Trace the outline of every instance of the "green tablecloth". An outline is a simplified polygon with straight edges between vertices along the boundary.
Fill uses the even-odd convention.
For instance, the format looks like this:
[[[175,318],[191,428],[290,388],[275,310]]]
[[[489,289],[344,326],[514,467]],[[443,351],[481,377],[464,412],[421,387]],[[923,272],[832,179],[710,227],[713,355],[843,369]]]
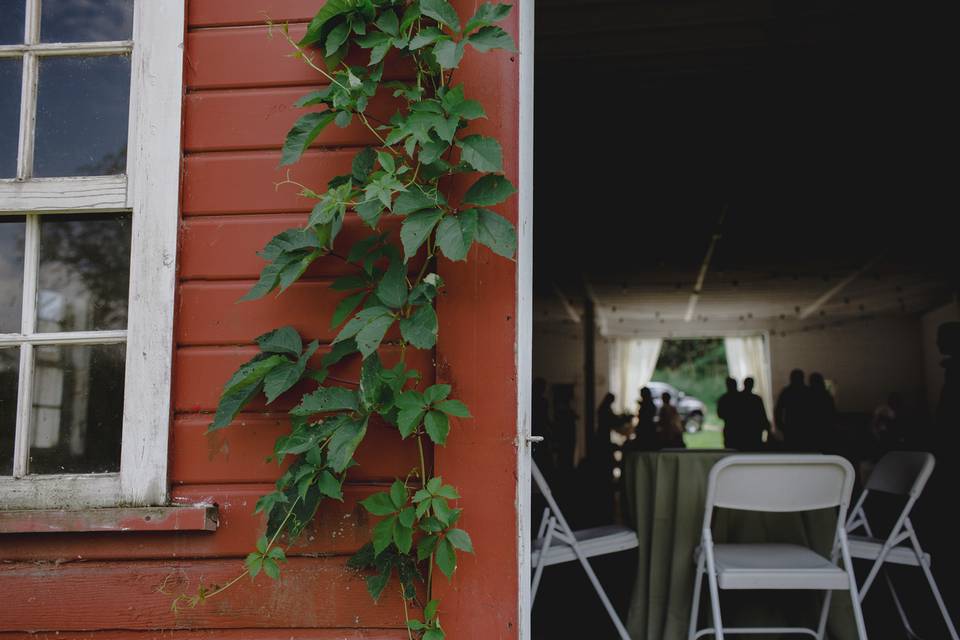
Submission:
[[[693,553],[700,540],[709,470],[727,452],[690,450],[681,452],[627,452],[623,464],[623,506],[626,523],[637,531],[639,542],[637,575],[630,603],[627,626],[633,640],[686,640],[695,572]],[[782,542],[808,545],[829,557],[836,525],[836,513],[834,509],[794,514],[774,514],[718,509],[714,519],[713,532],[715,542]],[[816,627],[822,600],[822,592],[802,591],[767,592],[745,591],[721,591],[724,626],[799,625]],[[852,640],[857,637],[848,592],[834,592],[827,632],[831,640]],[[701,626],[707,625],[709,606],[705,599],[701,607]]]

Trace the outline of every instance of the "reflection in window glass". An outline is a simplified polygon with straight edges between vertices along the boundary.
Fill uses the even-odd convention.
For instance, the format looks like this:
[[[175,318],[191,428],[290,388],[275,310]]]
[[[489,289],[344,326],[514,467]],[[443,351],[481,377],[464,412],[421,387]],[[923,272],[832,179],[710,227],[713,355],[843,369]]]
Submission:
[[[119,472],[122,426],[125,344],[108,345],[74,345],[40,346],[35,348],[34,394],[31,426],[29,472],[35,474]]]
[[[24,42],[24,32],[25,0],[0,0],[0,11],[2,11],[2,19],[0,19],[0,45],[9,44],[19,44]]]
[[[41,42],[75,42],[129,40],[132,36],[133,0],[43,0],[41,8]]]
[[[128,214],[44,216],[41,220],[37,306],[37,332],[47,332],[126,329],[130,253],[130,218]]]
[[[12,475],[17,398],[19,359],[19,347],[0,347],[0,476],[7,476]]]
[[[72,56],[45,58],[40,61],[37,106],[34,175],[40,177],[84,176],[121,174],[125,172],[130,74],[130,57],[112,56]]]
[[[0,217],[0,333],[15,333],[20,331],[21,321],[21,303],[23,276],[23,256],[25,221],[23,217]]]
[[[21,77],[22,61],[18,58],[0,59],[0,178],[11,178],[16,176],[20,113]]]

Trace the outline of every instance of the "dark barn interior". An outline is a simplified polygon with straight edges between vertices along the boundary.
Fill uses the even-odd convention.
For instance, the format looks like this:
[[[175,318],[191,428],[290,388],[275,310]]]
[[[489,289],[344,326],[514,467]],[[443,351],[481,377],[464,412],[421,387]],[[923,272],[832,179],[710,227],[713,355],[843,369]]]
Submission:
[[[938,20],[912,10],[847,1],[770,3],[747,0],[660,2],[541,0],[536,15],[534,303],[534,377],[545,378],[550,413],[560,401],[572,407],[577,434],[571,452],[545,442],[539,454],[569,472],[555,474],[555,489],[575,528],[622,519],[620,493],[612,493],[612,507],[590,487],[588,459],[597,455],[597,407],[607,389],[606,345],[629,337],[700,338],[761,333],[769,351],[772,393],[780,392],[792,367],[822,370],[837,397],[837,436],[823,449],[846,456],[862,471],[877,454],[863,441],[874,406],[892,391],[904,395],[911,422],[895,445],[934,451],[942,468],[949,465],[955,437],[937,423],[943,372],[932,334],[941,320],[957,320],[958,275],[954,213],[945,194],[947,164],[940,162],[946,107],[940,87]],[[574,563],[548,569],[533,610],[534,637],[615,637],[613,628],[580,568]],[[625,621],[636,579],[636,552],[628,551],[595,560],[600,578]],[[923,637],[948,637],[923,580],[907,570],[894,574],[910,594],[911,621]],[[946,594],[960,593],[956,552],[917,514],[918,533],[936,560],[933,568]],[[877,588],[863,604],[870,637],[905,638],[886,590]],[[583,615],[557,615],[574,607]],[[534,496],[534,526],[540,513]],[[561,437],[544,427],[547,439]]]

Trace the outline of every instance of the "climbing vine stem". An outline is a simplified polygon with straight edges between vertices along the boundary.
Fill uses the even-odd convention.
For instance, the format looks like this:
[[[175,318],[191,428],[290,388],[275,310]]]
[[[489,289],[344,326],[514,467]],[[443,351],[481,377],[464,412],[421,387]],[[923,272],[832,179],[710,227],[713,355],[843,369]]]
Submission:
[[[330,284],[340,297],[327,328],[318,324],[301,328],[318,338],[306,344],[298,329],[285,325],[256,338],[260,353],[239,367],[225,386],[209,431],[227,428],[250,402],[262,396],[268,405],[311,384],[289,412],[290,430],[275,441],[272,458],[290,462],[271,492],[259,498],[255,510],[265,518],[266,529],[247,558],[244,575],[278,577],[287,554],[277,543],[283,537],[289,551],[314,519],[323,500],[343,500],[343,484],[371,422],[391,426],[401,440],[415,437],[420,468],[360,502],[376,520],[370,540],[347,563],[364,574],[370,596],[379,600],[390,580],[397,579],[409,636],[427,640],[443,640],[439,601],[430,598],[434,565],[451,580],[461,553],[474,553],[470,535],[462,527],[459,490],[432,474],[425,442],[441,447],[470,412],[447,384],[429,384],[430,376],[407,365],[409,350],[434,350],[439,326],[434,302],[444,283],[435,269],[438,257],[458,262],[486,249],[509,259],[516,251],[515,227],[493,209],[516,193],[504,171],[500,141],[472,130],[474,121],[487,117],[482,104],[470,96],[469,86],[452,82],[466,51],[515,50],[513,38],[497,24],[510,14],[511,5],[485,2],[465,22],[448,0],[326,0],[298,41],[284,24],[280,30],[295,55],[316,71],[321,88],[305,95],[294,104],[304,110],[282,143],[281,165],[294,165],[328,127],[355,128],[370,144],[354,154],[349,173],[331,178],[323,188],[287,178],[277,186],[294,185],[314,204],[305,224],[277,234],[259,254],[265,262],[259,280],[242,300],[284,293],[318,259],[337,257],[350,265],[350,272]],[[367,228],[365,236],[345,248],[339,238],[342,228]],[[462,175],[469,187],[455,199],[450,177]],[[359,379],[343,374],[359,364]],[[206,595],[221,593],[240,577]],[[423,609],[420,616],[411,616],[412,605]]]

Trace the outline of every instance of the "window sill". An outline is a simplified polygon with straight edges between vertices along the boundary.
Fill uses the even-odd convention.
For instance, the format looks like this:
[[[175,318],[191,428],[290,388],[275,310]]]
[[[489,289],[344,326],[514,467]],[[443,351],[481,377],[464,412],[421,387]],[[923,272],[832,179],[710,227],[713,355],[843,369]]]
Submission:
[[[216,531],[218,524],[218,514],[216,505],[199,504],[155,507],[122,507],[79,510],[60,510],[56,509],[0,511],[0,534],[35,533],[119,532],[178,531]]]

